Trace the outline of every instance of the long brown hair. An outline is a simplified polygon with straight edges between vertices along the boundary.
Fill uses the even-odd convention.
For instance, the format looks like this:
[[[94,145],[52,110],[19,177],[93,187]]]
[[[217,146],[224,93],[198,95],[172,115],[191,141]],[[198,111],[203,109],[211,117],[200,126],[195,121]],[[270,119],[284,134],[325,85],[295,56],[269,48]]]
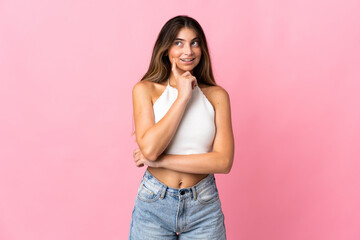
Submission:
[[[201,51],[201,58],[199,64],[193,69],[193,74],[196,78],[198,83],[202,83],[208,85],[215,86],[217,85],[214,78],[212,68],[209,52],[205,35],[203,30],[199,23],[194,19],[186,15],[179,15],[168,20],[162,28],[158,36],[154,46],[150,63],[147,71],[140,81],[149,81],[159,83],[166,81],[170,77],[171,71],[171,63],[167,54],[175,39],[179,32],[183,28],[188,28],[194,30],[199,40]],[[132,135],[136,132],[134,131]]]
[[[199,83],[203,83],[212,86],[216,85],[213,75],[210,57],[205,35],[201,26],[195,19],[185,15],[179,15],[167,21],[161,30],[158,36],[154,46],[150,63],[148,70],[142,78],[141,81],[146,80],[158,83],[166,81],[169,77],[171,73],[171,63],[167,54],[168,51],[180,30],[185,27],[194,30],[197,35],[198,36],[202,54],[199,64],[194,68],[193,73]]]

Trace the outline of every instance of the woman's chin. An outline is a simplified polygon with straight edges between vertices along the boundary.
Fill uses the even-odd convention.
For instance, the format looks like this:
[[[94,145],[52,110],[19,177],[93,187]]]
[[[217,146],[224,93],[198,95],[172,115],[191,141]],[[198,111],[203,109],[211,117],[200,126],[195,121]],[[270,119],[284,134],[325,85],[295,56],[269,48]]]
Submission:
[[[193,71],[196,66],[182,66],[178,68],[185,72],[188,71]]]
[[[180,70],[186,71],[190,71],[194,69],[194,67],[183,67],[179,69],[182,69]]]

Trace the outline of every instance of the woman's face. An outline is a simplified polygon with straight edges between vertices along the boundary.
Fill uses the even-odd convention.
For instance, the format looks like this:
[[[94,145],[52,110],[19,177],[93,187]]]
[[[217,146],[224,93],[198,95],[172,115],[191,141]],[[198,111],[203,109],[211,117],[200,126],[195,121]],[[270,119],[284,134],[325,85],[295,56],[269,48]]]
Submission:
[[[186,71],[193,73],[193,69],[197,66],[200,61],[201,57],[201,49],[199,39],[196,34],[194,30],[187,28],[182,28],[173,42],[171,46],[168,50],[168,54],[171,65],[173,62],[173,58],[174,58],[179,71],[181,74]]]

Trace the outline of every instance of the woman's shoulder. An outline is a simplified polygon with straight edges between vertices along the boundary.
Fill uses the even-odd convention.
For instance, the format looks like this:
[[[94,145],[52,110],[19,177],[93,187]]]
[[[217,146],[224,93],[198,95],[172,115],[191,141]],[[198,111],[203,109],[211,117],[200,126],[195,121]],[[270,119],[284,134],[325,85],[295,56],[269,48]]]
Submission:
[[[142,80],[138,82],[133,86],[133,91],[136,92],[140,92],[144,93],[145,92],[150,93],[157,89],[157,85],[162,85],[158,83],[157,83],[147,80]]]
[[[153,88],[154,83],[148,80],[142,80],[138,82],[133,86],[133,90],[151,90],[151,88]]]
[[[204,84],[199,84],[199,87],[206,97],[214,107],[215,109],[217,105],[221,105],[229,101],[229,95],[227,91],[221,86],[219,85],[211,86]]]
[[[162,85],[163,86],[167,85],[165,81],[159,83],[148,80],[142,80],[138,82],[134,85],[134,89],[135,87],[138,88],[157,88],[157,87]]]
[[[147,80],[142,80],[138,82],[133,86],[133,96],[141,97],[146,98],[150,98],[153,102],[153,98],[156,98],[157,94],[158,96],[160,92],[163,91],[166,86],[165,87],[164,83],[158,83]]]

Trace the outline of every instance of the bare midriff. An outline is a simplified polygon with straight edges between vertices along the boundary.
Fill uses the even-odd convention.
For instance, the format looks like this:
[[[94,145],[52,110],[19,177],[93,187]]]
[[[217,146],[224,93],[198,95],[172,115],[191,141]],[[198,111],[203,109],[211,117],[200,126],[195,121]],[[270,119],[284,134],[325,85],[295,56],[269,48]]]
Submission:
[[[162,168],[158,168],[148,167],[148,171],[158,180],[164,184],[172,188],[179,189],[191,187],[195,185],[203,179],[209,175],[207,174],[196,174],[180,172]]]

